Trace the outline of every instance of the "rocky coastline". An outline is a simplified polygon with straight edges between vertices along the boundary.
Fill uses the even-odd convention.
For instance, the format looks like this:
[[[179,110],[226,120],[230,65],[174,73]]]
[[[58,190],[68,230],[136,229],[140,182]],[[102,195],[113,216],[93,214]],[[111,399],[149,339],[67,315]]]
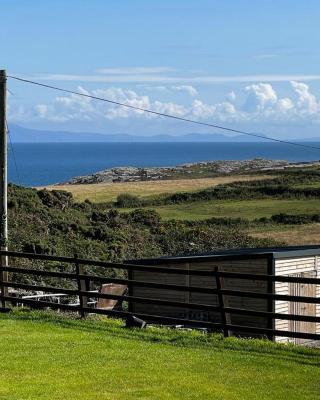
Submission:
[[[130,182],[147,181],[153,181],[174,179],[197,178],[212,176],[221,176],[225,175],[245,173],[288,169],[286,168],[320,166],[320,161],[306,162],[297,162],[293,163],[285,160],[273,160],[256,158],[251,160],[232,160],[210,161],[183,164],[172,167],[116,167],[99,171],[91,175],[81,176],[75,177],[65,182],[56,184],[59,185],[92,184],[105,183]]]

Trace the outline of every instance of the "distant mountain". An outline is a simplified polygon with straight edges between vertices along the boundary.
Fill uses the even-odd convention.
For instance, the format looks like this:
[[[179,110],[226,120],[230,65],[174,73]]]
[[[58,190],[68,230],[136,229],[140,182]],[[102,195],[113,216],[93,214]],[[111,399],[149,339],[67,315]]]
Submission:
[[[101,142],[110,141],[106,135],[94,133],[82,133],[58,131],[52,131],[31,129],[25,128],[14,124],[10,124],[9,126],[11,138],[13,143],[38,143],[61,142]]]
[[[29,143],[70,142],[209,142],[221,142],[248,141],[247,137],[243,135],[231,136],[220,134],[190,134],[178,136],[166,135],[156,135],[150,136],[121,134],[108,134],[76,132],[60,131],[50,131],[25,128],[14,124],[10,124],[10,131],[13,143]]]
[[[169,135],[156,135],[150,136],[123,134],[105,134],[85,132],[52,131],[44,130],[31,129],[12,124],[10,124],[10,130],[12,141],[16,143],[45,143],[54,142],[58,143],[75,142],[259,142],[264,141],[264,139],[243,135],[237,135],[231,136],[217,133],[207,134],[194,133],[177,136]],[[311,139],[305,139],[302,141],[319,141],[319,139],[313,138]]]

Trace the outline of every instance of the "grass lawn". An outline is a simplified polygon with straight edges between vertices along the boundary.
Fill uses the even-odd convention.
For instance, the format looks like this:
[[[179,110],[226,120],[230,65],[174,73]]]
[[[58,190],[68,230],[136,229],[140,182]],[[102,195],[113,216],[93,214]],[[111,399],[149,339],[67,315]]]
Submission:
[[[190,332],[182,332],[156,328],[139,331],[128,331],[121,327],[121,323],[113,321],[77,321],[51,313],[38,313],[0,315],[0,328],[1,336],[0,347],[2,356],[0,398],[10,400],[74,400],[104,399],[117,400],[144,399],[161,400],[181,399],[262,400],[287,400],[320,399],[319,385],[320,377],[320,351],[255,340],[242,340],[231,338],[223,340],[219,337]]]
[[[164,219],[180,219],[197,220],[206,219],[212,217],[239,217],[252,220],[253,219],[263,217],[269,217],[275,214],[283,213],[294,214],[314,214],[320,212],[320,200],[315,199],[305,200],[289,200],[267,199],[259,200],[245,200],[241,201],[225,200],[216,200],[196,202],[155,207],[154,208]]]
[[[65,190],[71,192],[76,200],[80,202],[88,199],[93,202],[107,202],[116,200],[118,195],[124,193],[128,193],[144,197],[150,197],[167,193],[186,192],[199,190],[214,186],[219,184],[223,184],[238,181],[248,181],[260,179],[271,179],[275,176],[265,175],[236,175],[232,176],[228,176],[211,178],[191,179],[170,180],[137,182],[111,183],[72,185],[46,186],[46,188],[50,190]]]

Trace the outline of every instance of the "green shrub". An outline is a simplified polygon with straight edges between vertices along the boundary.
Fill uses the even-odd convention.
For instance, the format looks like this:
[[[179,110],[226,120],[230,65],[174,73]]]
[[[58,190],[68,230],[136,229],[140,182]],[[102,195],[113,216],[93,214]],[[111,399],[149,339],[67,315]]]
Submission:
[[[130,208],[139,207],[143,204],[142,203],[138,196],[133,195],[128,193],[122,193],[124,194],[119,194],[117,197],[116,206],[122,208]]]
[[[160,215],[156,212],[156,211],[148,209],[137,209],[126,215],[127,216],[127,220],[132,224],[143,225],[154,229],[160,225],[161,221]]]
[[[282,224],[298,225],[310,223],[319,223],[320,221],[320,215],[318,214],[310,214],[290,215],[283,213],[280,214],[272,215],[269,221],[273,223]]]

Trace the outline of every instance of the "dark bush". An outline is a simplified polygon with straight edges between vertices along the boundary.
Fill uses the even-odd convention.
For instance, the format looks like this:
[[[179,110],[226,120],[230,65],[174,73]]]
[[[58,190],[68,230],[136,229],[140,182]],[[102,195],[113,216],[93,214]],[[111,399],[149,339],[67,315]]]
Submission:
[[[320,221],[320,215],[318,214],[309,215],[307,214],[294,215],[290,215],[283,213],[275,215],[274,215],[270,218],[271,222],[273,222],[279,224],[293,224],[291,225],[300,224],[305,224],[309,223],[318,222]]]
[[[63,210],[73,205],[73,197],[71,193],[64,191],[60,191],[56,190],[50,191],[43,189],[44,190],[39,190],[37,193],[43,205],[47,206],[48,207],[54,207],[59,208]]]
[[[140,200],[139,197],[128,193],[122,193],[124,194],[119,194],[117,197],[116,206],[122,208],[129,208],[140,207],[142,204],[141,198]]]
[[[143,225],[151,228],[154,229],[158,227],[161,221],[160,215],[156,212],[154,210],[146,209],[137,209],[127,214],[127,220],[132,224]]]

